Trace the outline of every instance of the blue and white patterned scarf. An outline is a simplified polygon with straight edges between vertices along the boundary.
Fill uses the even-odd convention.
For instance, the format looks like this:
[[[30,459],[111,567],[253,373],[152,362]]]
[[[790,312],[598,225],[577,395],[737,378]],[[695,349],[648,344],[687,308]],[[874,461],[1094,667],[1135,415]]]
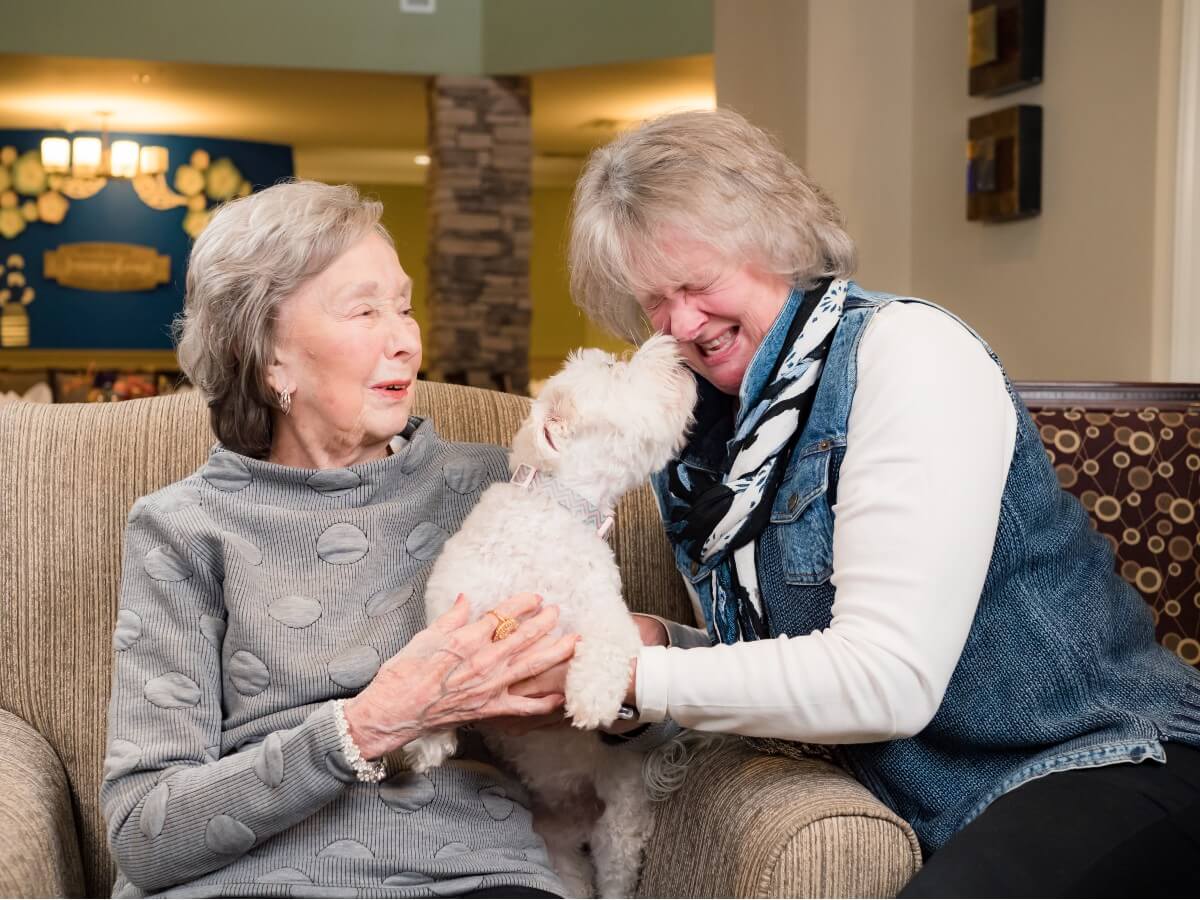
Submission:
[[[769,521],[772,506],[799,431],[806,422],[833,334],[841,318],[848,282],[838,279],[808,292],[794,317],[775,368],[756,395],[743,397],[734,422],[734,433],[719,482],[710,475],[676,460],[669,475],[674,508],[669,529],[696,563],[712,563],[712,608],[704,611],[718,639],[725,643],[769,637],[770,632],[758,582],[757,539]],[[697,421],[697,432],[706,425]]]

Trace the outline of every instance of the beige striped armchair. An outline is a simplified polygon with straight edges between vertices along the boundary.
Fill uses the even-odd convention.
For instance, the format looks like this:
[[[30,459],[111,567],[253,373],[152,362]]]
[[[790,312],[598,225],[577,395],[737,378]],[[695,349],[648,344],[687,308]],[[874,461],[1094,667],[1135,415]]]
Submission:
[[[195,393],[110,404],[12,405],[0,408],[0,831],[0,897],[109,896],[114,873],[98,803],[123,529],[128,509],[137,497],[179,479],[199,466],[213,441],[203,403]],[[817,760],[760,755],[737,741],[699,760],[684,788],[657,808],[657,825],[638,893],[656,897],[893,896],[920,866],[920,852],[912,830],[843,771]],[[618,513],[615,546],[631,608],[690,622],[690,607],[671,561],[652,496],[646,488],[624,502]],[[431,417],[443,435],[456,440],[507,443],[526,409],[526,399],[470,388],[423,382],[416,393],[417,414]]]

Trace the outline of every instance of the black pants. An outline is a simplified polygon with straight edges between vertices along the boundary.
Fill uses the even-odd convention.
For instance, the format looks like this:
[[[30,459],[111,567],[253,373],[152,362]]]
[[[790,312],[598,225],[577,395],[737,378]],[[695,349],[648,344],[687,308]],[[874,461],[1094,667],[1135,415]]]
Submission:
[[[1178,744],[1166,745],[1167,763],[1122,764],[1057,773],[1027,783],[994,801],[982,814],[937,851],[899,896],[903,897],[1096,897],[1197,896],[1200,892],[1200,749]]]

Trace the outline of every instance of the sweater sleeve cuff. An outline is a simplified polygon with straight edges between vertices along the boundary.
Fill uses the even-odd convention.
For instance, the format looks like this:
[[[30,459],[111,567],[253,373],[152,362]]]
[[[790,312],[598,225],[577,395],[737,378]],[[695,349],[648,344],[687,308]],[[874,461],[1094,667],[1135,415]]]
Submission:
[[[637,659],[636,682],[636,701],[640,722],[661,722],[666,718],[668,699],[668,680],[667,647],[643,646],[639,651]]]
[[[337,726],[333,708],[333,701],[326,701],[312,711],[301,725],[285,733],[283,745],[286,753],[291,754],[299,753],[303,762],[299,764],[313,774],[331,775],[338,781],[345,783],[354,783],[358,781],[357,774],[343,752],[343,742]]]
[[[696,647],[707,647],[713,645],[708,633],[703,629],[693,627],[662,617],[646,613],[638,613],[638,615],[658,622],[664,627],[668,641],[667,646],[685,649]]]

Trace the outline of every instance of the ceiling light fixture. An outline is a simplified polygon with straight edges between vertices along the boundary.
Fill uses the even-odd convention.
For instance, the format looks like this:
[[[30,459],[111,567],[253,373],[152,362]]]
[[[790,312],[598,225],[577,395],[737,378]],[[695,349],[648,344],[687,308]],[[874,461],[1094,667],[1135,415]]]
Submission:
[[[100,138],[92,137],[77,137],[72,140],[72,154],[70,170],[73,176],[79,178],[92,178],[100,175],[103,162],[103,144]]]
[[[71,150],[71,145],[68,139],[61,137],[46,137],[41,140],[41,158],[43,167],[48,174],[64,174],[70,170]]]
[[[142,147],[136,141],[125,139],[113,141],[110,148],[108,136],[108,112],[99,113],[102,121],[102,137],[80,136],[71,140],[61,137],[47,137],[41,141],[41,157],[43,168],[51,174],[69,174],[76,178],[134,178],[140,174],[151,175],[165,174],[169,166],[169,155],[166,147],[155,145]]]

